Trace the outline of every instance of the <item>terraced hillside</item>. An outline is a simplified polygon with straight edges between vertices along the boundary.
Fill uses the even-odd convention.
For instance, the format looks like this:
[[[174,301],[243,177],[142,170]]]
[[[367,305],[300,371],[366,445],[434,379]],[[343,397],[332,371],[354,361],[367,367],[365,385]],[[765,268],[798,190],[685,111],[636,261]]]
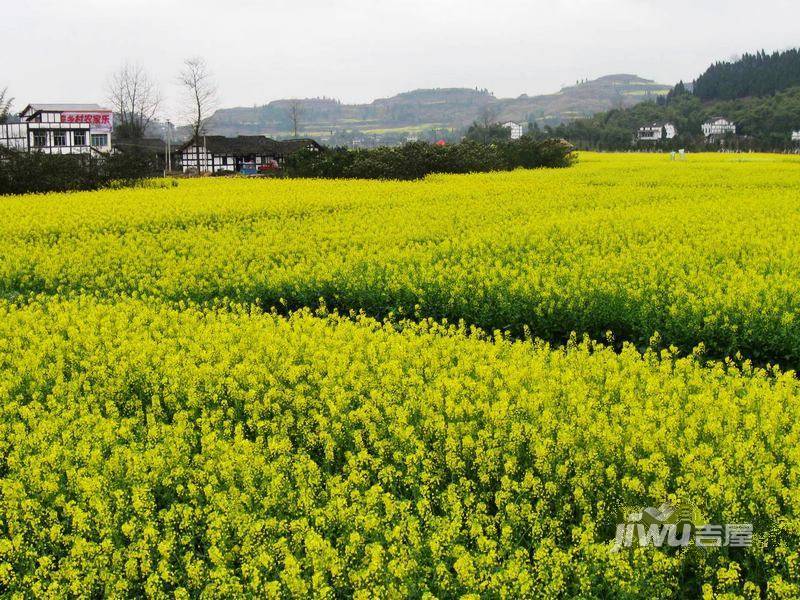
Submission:
[[[524,94],[516,98],[497,98],[487,90],[460,88],[425,89],[402,93],[365,104],[348,105],[333,99],[304,99],[299,101],[302,108],[301,134],[325,140],[343,131],[353,131],[380,137],[414,135],[424,137],[465,127],[474,121],[486,106],[499,121],[513,120],[524,123],[534,120],[541,124],[556,124],[569,119],[586,116],[614,108],[626,107],[667,92],[671,88],[634,75],[611,75],[565,87],[556,93],[530,96]],[[280,137],[292,137],[293,131],[289,108],[293,100],[277,100],[263,106],[231,108],[218,110],[209,123],[210,131],[223,135],[262,134]]]

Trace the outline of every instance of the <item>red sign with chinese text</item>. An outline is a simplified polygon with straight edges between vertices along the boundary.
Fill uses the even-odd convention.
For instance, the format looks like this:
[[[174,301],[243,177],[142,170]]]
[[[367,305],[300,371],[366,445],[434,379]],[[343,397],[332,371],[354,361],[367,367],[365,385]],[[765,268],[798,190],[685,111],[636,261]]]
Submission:
[[[71,124],[85,124],[93,129],[104,130],[111,130],[113,126],[113,122],[112,113],[108,112],[63,112],[61,115],[61,122]]]

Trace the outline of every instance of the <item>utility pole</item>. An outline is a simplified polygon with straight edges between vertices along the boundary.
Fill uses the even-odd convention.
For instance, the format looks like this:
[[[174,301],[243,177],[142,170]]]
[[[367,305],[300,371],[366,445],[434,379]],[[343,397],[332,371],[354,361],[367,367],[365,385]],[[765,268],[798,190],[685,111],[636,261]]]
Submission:
[[[166,122],[167,127],[166,146],[166,165],[167,173],[171,173],[172,169],[171,156],[171,132],[172,124],[168,119]]]

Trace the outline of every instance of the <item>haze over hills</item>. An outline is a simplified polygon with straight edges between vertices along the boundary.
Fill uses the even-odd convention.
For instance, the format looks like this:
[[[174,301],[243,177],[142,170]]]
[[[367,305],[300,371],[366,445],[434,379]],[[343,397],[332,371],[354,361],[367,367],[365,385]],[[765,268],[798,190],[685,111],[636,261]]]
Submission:
[[[792,48],[769,53],[763,50],[748,52],[735,59],[715,62],[690,84],[679,83],[670,93],[654,102],[643,103],[621,110],[599,113],[590,118],[574,120],[544,131],[545,135],[566,138],[580,149],[603,150],[627,150],[643,144],[663,149],[684,149],[707,150],[725,146],[739,150],[774,151],[796,151],[800,146],[800,48]],[[673,136],[654,140],[637,139],[637,129],[651,123],[670,123],[673,128]],[[720,115],[731,122],[735,130],[722,137],[703,132],[703,123]]]
[[[517,98],[497,98],[487,90],[464,88],[443,88],[414,90],[364,104],[344,104],[335,99],[323,98],[296,100],[277,100],[262,106],[219,109],[209,122],[209,133],[232,136],[261,134],[277,137],[289,137],[294,135],[289,107],[295,102],[300,105],[299,135],[318,138],[323,141],[335,140],[345,132],[379,138],[384,142],[417,134],[420,138],[444,135],[463,129],[476,119],[485,107],[489,107],[493,117],[500,121],[512,120],[525,123],[532,121],[553,125],[578,117],[587,116],[616,107],[627,107],[668,92],[672,88],[632,74],[615,74],[565,87],[556,93],[536,96],[521,95]]]

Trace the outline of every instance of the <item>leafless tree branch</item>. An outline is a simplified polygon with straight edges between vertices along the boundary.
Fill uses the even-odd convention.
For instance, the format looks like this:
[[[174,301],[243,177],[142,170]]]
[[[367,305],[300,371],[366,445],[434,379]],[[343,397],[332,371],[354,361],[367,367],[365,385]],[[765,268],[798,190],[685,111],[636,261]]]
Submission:
[[[196,57],[185,60],[183,67],[179,75],[179,83],[183,87],[185,96],[184,101],[184,106],[189,117],[195,140],[204,132],[207,122],[216,104],[217,98],[217,89],[209,69],[204,59]]]
[[[146,129],[159,110],[162,100],[160,89],[141,65],[127,63],[109,77],[108,88],[109,100],[119,120],[117,127],[123,137],[139,138],[144,137]]]
[[[291,123],[292,123],[294,138],[297,138],[301,120],[305,111],[301,101],[296,99],[290,101],[287,111]]]

